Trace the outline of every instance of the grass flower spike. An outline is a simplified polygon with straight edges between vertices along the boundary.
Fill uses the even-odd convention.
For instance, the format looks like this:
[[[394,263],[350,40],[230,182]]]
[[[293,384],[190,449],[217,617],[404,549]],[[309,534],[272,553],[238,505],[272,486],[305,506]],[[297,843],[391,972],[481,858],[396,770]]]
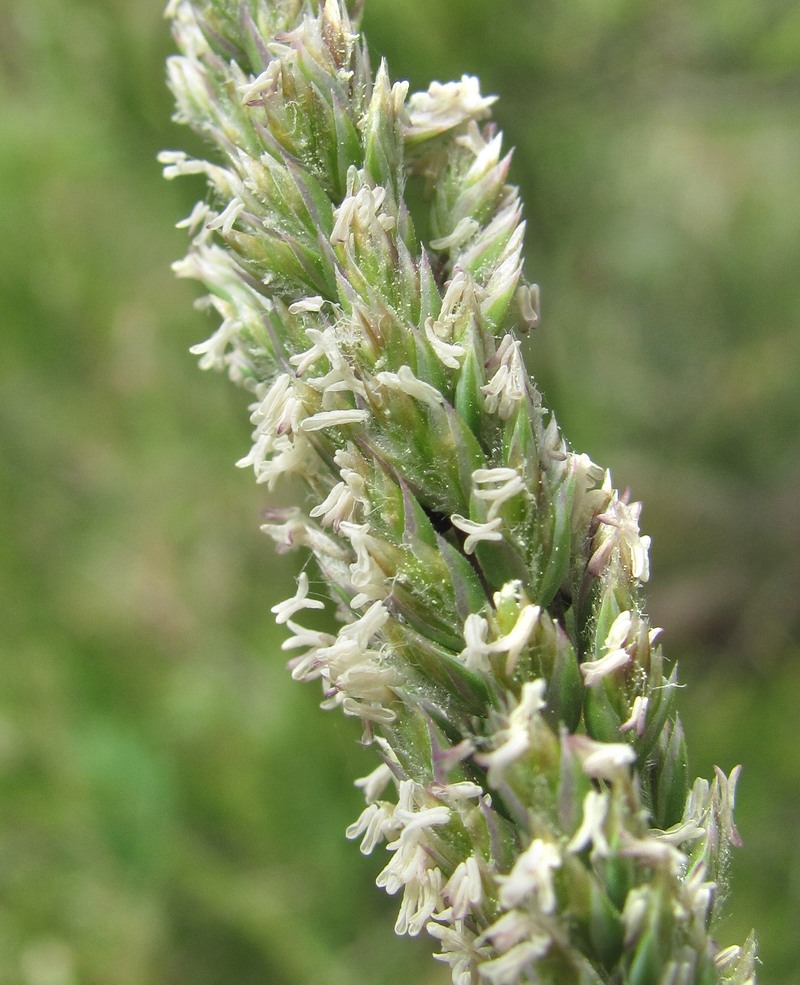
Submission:
[[[523,220],[517,189],[507,182],[510,159],[490,119],[491,99],[470,76],[411,95],[405,82],[391,83],[385,63],[374,74],[357,30],[358,4],[333,0],[173,0],[168,9],[180,53],[168,61],[178,120],[189,125],[214,148],[210,161],[164,152],[165,175],[204,175],[209,193],[185,222],[193,243],[175,271],[203,283],[220,327],[195,349],[202,367],[222,369],[252,393],[253,447],[239,463],[271,490],[286,477],[301,479],[309,493],[304,507],[270,510],[263,528],[281,551],[297,549],[312,554],[341,627],[335,635],[312,628],[307,611],[321,608],[301,574],[295,596],[274,606],[294,678],[321,683],[324,705],[359,719],[380,762],[359,784],[367,806],[347,832],[366,852],[387,852],[377,884],[398,898],[397,933],[434,937],[457,985],[534,983],[672,985],[754,983],[755,944],[718,945],[711,930],[724,893],[729,846],[738,840],[732,817],[737,771],[689,783],[684,734],[675,707],[676,683],[642,605],[650,540],[639,531],[640,506],[614,491],[609,474],[569,447],[524,366],[520,335],[537,322],[537,289],[522,277]],[[405,194],[416,184],[413,200],[426,202],[412,215]]]

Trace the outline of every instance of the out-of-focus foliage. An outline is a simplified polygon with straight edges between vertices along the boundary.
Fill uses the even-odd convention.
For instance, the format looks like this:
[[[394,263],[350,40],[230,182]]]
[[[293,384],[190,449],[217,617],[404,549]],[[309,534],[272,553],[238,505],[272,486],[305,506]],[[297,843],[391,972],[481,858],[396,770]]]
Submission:
[[[0,456],[0,667],[0,985],[279,985],[441,982],[427,946],[393,939],[391,905],[370,885],[380,860],[364,861],[342,835],[360,800],[348,784],[371,763],[346,723],[317,711],[312,693],[288,680],[268,607],[290,592],[291,569],[256,532],[265,493],[231,465],[249,446],[244,395],[197,371],[185,349],[209,328],[191,309],[191,288],[174,282],[168,267],[185,243],[169,226],[188,211],[195,189],[162,183],[154,154],[187,139],[171,127],[162,60],[171,48],[158,1],[7,0],[0,10]],[[571,439],[645,500],[644,529],[654,535],[650,606],[688,683],[683,706],[696,773],[744,762],[738,821],[746,845],[735,860],[731,940],[755,924],[761,933],[764,985],[797,985],[800,902],[800,745],[796,742],[800,578],[798,284],[800,265],[800,15],[791,3],[516,0],[370,0],[365,24],[374,55],[387,53],[392,73],[419,86],[472,72],[501,97],[496,114],[517,151],[513,174],[527,201],[529,273],[543,285],[544,326],[529,345],[529,362]]]

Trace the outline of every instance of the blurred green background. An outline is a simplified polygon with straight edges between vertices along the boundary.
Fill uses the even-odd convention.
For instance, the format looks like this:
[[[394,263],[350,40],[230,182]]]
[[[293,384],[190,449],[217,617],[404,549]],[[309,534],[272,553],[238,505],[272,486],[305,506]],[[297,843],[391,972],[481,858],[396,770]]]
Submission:
[[[173,224],[188,212],[198,187],[163,182],[154,155],[163,147],[186,146],[190,137],[172,125],[162,63],[171,46],[158,0],[4,0],[0,5],[0,594],[0,985],[391,985],[446,982],[427,941],[397,941],[391,932],[396,905],[371,885],[382,859],[363,859],[342,833],[361,808],[351,780],[372,767],[353,723],[317,711],[317,693],[288,679],[269,607],[289,592],[295,559],[277,561],[258,528],[266,494],[232,464],[248,447],[247,399],[220,378],[199,373],[186,349],[211,329],[192,308],[192,286],[174,281],[168,265],[185,247]],[[735,858],[731,914],[719,936],[724,944],[760,929],[764,985],[800,984],[799,576],[800,512],[798,283],[800,278],[800,6],[777,0],[570,0],[369,0],[366,20],[373,56],[388,54],[392,74],[422,86],[470,72],[501,97],[496,117],[517,149],[513,173],[527,200],[529,274],[543,285],[543,325],[530,344],[529,363],[574,445],[614,468],[615,481],[645,501],[644,528],[654,536],[651,610],[688,684],[683,703],[695,773],[744,763],[738,819],[746,847]]]

